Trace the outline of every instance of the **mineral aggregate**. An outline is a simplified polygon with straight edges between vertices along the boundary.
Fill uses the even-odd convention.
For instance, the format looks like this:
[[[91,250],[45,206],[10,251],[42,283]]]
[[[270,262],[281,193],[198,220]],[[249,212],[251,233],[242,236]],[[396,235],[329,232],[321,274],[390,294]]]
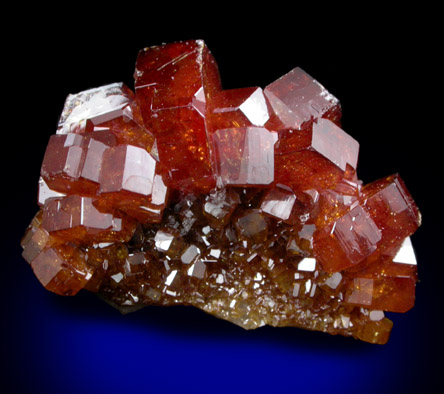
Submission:
[[[406,312],[414,306],[417,277],[416,261],[410,237],[421,224],[420,212],[398,173],[365,185],[357,177],[359,143],[341,128],[341,108],[338,99],[300,68],[295,68],[268,86],[223,90],[215,60],[203,40],[190,40],[141,49],[136,60],[135,91],[119,82],[68,96],[55,134],[51,136],[43,160],[38,188],[39,210],[22,238],[23,256],[44,288],[61,295],[74,295],[82,289],[95,292],[124,313],[146,305],[190,305],[249,330],[263,326],[291,326],[353,337],[371,343],[386,344],[393,325],[383,312]]]

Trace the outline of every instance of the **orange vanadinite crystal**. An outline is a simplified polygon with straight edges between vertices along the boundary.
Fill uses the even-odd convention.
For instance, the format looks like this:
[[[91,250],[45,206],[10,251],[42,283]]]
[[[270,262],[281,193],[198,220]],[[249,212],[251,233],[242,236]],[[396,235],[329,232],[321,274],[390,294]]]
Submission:
[[[76,195],[71,195],[60,199],[56,198],[48,200],[43,209],[43,215],[41,227],[49,233],[67,241],[74,241],[81,244],[95,242],[128,241],[131,237],[134,231],[136,225],[134,220],[109,213],[101,213],[94,205],[94,199],[87,197],[83,197]]]
[[[410,238],[406,238],[401,247],[394,257],[382,255],[374,262],[366,268],[355,273],[347,273],[345,277],[349,276],[348,281],[345,287],[346,301],[351,304],[364,306],[372,309],[376,309],[394,312],[405,312],[413,307],[415,299],[415,286],[417,278],[416,260]]]
[[[61,295],[73,295],[86,286],[87,282],[93,277],[94,269],[86,263],[85,254],[80,250],[68,244],[50,248],[43,251],[34,259],[32,260],[31,265],[35,274],[41,283],[49,290]]]
[[[136,60],[135,94],[121,82],[67,96],[56,134],[51,137],[42,164],[38,198],[40,209],[22,238],[23,256],[45,288],[58,294],[72,295],[83,289],[97,293],[124,312],[146,305],[191,305],[250,330],[265,325],[292,326],[353,337],[367,342],[383,344],[388,340],[393,325],[383,312],[405,312],[414,306],[417,277],[416,261],[410,237],[422,223],[420,213],[398,173],[363,186],[357,176],[359,143],[341,129],[339,100],[298,67],[267,86],[222,90],[216,63],[202,40],[166,44],[141,50]]]
[[[380,247],[382,252],[386,252],[399,247],[405,238],[413,234],[421,224],[421,217],[418,209],[399,174],[396,174],[371,183],[363,187],[362,192],[363,206],[368,212],[380,229],[382,238]]]
[[[270,119],[271,108],[266,100],[261,87],[252,87],[239,89],[223,90],[216,93],[211,101],[210,113],[208,114],[210,129],[211,132],[221,129],[237,128],[255,126],[261,127],[265,126]]]
[[[43,161],[41,173],[42,178],[39,185],[39,204],[44,207],[46,199],[71,194],[93,198],[92,205],[105,213],[114,213],[115,208],[142,222],[149,221],[159,221],[168,199],[168,191],[159,172],[154,137],[143,125],[142,117],[133,92],[121,82],[67,96],[57,133],[51,137]]]
[[[203,41],[198,40],[163,45],[158,47],[146,48],[139,52],[136,64],[135,83],[137,100],[142,110],[142,115],[147,129],[152,130],[157,140],[157,147],[160,159],[165,168],[168,185],[178,185],[181,189],[191,192],[207,192],[215,187],[215,178],[207,131],[208,127],[205,116],[213,95],[221,89],[217,65]]]
[[[275,113],[283,124],[284,128],[297,129],[301,129],[309,123],[316,119],[323,118],[328,119],[335,123],[339,124],[341,116],[340,102],[315,80],[301,69],[297,67],[266,87],[264,92],[270,103]]]
[[[143,127],[143,120],[133,92],[124,83],[115,83],[68,96],[58,125],[57,134],[76,133],[82,133],[107,130],[114,134],[118,142],[132,144],[147,149],[148,151],[152,148],[154,141],[153,135]]]
[[[348,165],[355,169],[357,164],[359,145],[356,141],[328,119],[320,119],[301,130],[284,130],[279,133],[279,140],[277,149],[276,170],[276,182],[287,184],[301,190],[313,188],[329,189],[334,187],[343,177]]]
[[[217,174],[221,184],[227,185],[251,186],[256,185],[266,185],[271,184],[274,180],[274,145],[277,140],[277,133],[271,132],[264,128],[254,127],[247,127],[245,128],[223,129],[218,130],[212,135],[217,166]]]
[[[162,176],[157,173],[157,161],[145,150],[135,146],[123,144],[107,150],[103,158],[101,175],[100,180],[100,195],[105,201],[127,213],[129,215],[143,222],[148,221],[160,221],[167,199],[167,189],[163,182]]]
[[[95,195],[97,191],[100,172],[104,152],[107,148],[116,144],[115,136],[107,131],[88,134],[75,134],[71,133],[51,136],[43,161],[41,173],[42,178],[51,189],[66,193],[71,192],[89,195]]]

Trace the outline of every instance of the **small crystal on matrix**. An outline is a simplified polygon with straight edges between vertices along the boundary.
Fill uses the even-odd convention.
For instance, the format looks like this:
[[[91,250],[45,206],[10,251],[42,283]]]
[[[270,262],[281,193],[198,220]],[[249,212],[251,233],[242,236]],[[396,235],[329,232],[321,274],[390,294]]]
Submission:
[[[291,326],[349,336],[368,342],[382,344],[388,341],[393,324],[383,312],[406,312],[414,306],[417,277],[416,260],[410,237],[422,223],[419,210],[398,173],[365,185],[357,177],[359,143],[341,128],[341,107],[338,100],[306,72],[297,67],[264,88],[257,87],[223,90],[214,58],[202,40],[190,40],[141,49],[136,60],[134,91],[120,82],[68,95],[55,135],[51,136],[44,156],[38,188],[39,210],[22,238],[23,256],[44,288],[61,295],[73,295],[82,289],[97,293],[124,313],[148,305],[190,305],[250,330],[264,325]]]

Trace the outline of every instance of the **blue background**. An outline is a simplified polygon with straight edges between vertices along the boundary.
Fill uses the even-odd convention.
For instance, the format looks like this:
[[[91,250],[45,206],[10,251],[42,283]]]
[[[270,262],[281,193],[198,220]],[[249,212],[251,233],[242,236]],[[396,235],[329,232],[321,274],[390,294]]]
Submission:
[[[376,14],[367,21],[316,21],[315,25],[300,26],[298,17],[290,21],[269,18],[262,26],[238,24],[232,19],[233,29],[221,29],[225,25],[199,19],[187,23],[188,29],[169,24],[154,27],[148,22],[136,32],[120,25],[124,17],[117,18],[118,29],[91,24],[88,31],[52,19],[52,28],[46,32],[39,21],[24,25],[26,36],[13,47],[15,94],[11,107],[23,111],[6,138],[12,154],[2,156],[2,167],[7,175],[2,192],[6,202],[2,211],[7,224],[2,235],[3,261],[1,265],[2,319],[0,392],[13,393],[237,393],[345,393],[428,392],[441,386],[443,340],[440,323],[442,308],[442,256],[438,247],[443,234],[434,196],[436,177],[434,149],[436,145],[425,126],[430,105],[424,90],[433,78],[423,40],[412,21],[422,17],[414,12],[402,18]],[[292,328],[263,328],[253,331],[246,331],[194,309],[184,307],[164,308],[152,307],[124,316],[91,294],[83,292],[71,298],[57,296],[43,289],[22,257],[19,240],[37,209],[35,199],[40,165],[48,138],[53,134],[66,94],[121,80],[132,86],[132,73],[137,52],[141,47],[190,38],[203,38],[218,61],[224,88],[265,86],[296,66],[300,66],[328,88],[343,104],[343,128],[361,143],[358,174],[366,183],[397,171],[401,174],[423,214],[424,224],[413,237],[419,263],[419,279],[416,306],[406,314],[387,314],[395,323],[388,345],[376,346],[346,338]]]

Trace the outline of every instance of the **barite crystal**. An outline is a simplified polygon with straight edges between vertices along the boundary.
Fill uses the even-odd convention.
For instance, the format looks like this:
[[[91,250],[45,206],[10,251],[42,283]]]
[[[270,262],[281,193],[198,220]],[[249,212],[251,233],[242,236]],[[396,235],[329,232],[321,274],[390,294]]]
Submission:
[[[189,40],[142,49],[136,58],[135,93],[122,83],[114,83],[68,96],[55,134],[51,136],[42,163],[38,197],[39,210],[22,238],[23,256],[45,288],[60,295],[73,295],[82,289],[95,292],[124,313],[146,305],[191,305],[250,330],[264,325],[291,326],[349,336],[379,345],[387,342],[393,325],[383,312],[406,312],[414,306],[417,277],[416,261],[410,237],[421,224],[420,212],[398,173],[365,185],[357,177],[359,143],[341,128],[341,108],[338,100],[315,80],[298,67],[263,89],[259,87],[223,90],[215,60],[202,40]]]

